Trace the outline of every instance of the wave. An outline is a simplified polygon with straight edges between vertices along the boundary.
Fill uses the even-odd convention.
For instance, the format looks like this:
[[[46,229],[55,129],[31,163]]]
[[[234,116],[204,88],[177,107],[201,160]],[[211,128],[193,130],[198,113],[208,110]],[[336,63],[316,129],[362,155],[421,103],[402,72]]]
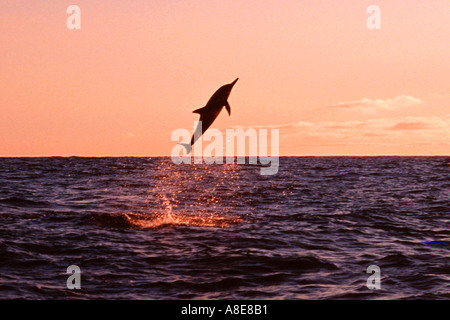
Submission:
[[[17,206],[45,206],[49,204],[48,202],[44,201],[38,201],[26,199],[27,198],[17,197],[13,196],[8,198],[0,199],[0,203]]]

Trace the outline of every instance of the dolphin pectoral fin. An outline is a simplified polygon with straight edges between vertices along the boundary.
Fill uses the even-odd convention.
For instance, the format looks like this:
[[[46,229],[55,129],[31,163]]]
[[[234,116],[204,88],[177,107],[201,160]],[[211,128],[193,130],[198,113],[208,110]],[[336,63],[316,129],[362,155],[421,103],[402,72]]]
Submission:
[[[227,100],[225,106],[225,107],[229,115],[230,117],[231,115],[231,109],[229,104]]]
[[[202,114],[205,110],[206,106],[204,107],[202,107],[193,111],[193,113],[195,113]]]

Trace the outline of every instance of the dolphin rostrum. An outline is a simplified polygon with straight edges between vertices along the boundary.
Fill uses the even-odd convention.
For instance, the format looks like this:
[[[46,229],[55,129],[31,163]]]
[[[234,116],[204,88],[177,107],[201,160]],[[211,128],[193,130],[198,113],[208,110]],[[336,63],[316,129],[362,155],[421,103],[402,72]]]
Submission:
[[[229,104],[227,100],[235,83],[240,79],[238,78],[232,82],[221,87],[213,94],[205,106],[201,108],[194,110],[193,113],[198,113],[200,116],[199,123],[191,139],[191,144],[182,144],[186,148],[188,155],[191,151],[191,147],[211,125],[217,117],[221,111],[224,105],[229,115],[231,115],[231,109]]]

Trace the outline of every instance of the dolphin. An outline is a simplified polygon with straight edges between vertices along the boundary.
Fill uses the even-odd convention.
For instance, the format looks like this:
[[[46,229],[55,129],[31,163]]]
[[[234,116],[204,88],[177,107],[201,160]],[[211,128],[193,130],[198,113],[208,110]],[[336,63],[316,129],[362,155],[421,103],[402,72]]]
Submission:
[[[233,87],[239,78],[236,78],[233,82],[225,85],[219,88],[211,97],[205,106],[200,108],[193,111],[193,113],[198,113],[200,116],[199,123],[192,136],[190,144],[182,144],[186,149],[188,155],[191,151],[191,146],[198,140],[211,125],[215,120],[223,108],[225,107],[230,117],[231,114],[231,109],[229,104],[227,100],[230,94]]]

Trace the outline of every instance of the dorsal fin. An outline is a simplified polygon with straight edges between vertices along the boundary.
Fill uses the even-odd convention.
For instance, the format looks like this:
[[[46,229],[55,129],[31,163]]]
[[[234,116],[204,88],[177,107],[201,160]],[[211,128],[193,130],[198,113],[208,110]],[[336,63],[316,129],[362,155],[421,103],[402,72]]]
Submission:
[[[205,110],[206,106],[201,108],[200,108],[193,111],[193,113],[195,113],[202,114]]]

